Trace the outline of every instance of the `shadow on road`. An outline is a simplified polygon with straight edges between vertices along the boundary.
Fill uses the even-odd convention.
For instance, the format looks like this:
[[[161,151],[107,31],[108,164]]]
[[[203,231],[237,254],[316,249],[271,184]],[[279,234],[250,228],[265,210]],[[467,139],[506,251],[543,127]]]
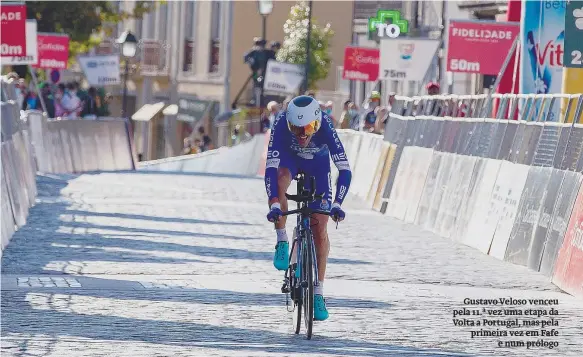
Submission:
[[[73,306],[61,297],[46,299],[53,309],[35,310],[29,303],[23,304],[24,292],[9,292],[7,299],[2,298],[3,335],[20,334],[24,336],[43,335],[52,340],[52,347],[64,336],[90,339],[100,341],[141,342],[187,347],[202,347],[235,351],[248,355],[256,351],[278,353],[307,353],[320,355],[381,356],[469,356],[463,354],[369,342],[315,335],[311,341],[306,341],[302,335],[297,336],[260,329],[261,325],[254,329],[233,327],[226,324],[215,325],[193,322],[184,322],[133,318],[95,314],[89,315],[66,311]],[[194,301],[213,304],[218,296],[224,296],[227,304],[247,299],[248,304],[261,303],[266,294],[244,294],[213,290],[189,295]],[[16,318],[4,319],[5,314],[17,315],[26,321]],[[135,291],[134,295],[143,297],[145,293]],[[75,294],[89,292],[76,290]],[[158,298],[161,293],[151,293]],[[74,295],[67,295],[69,300]]]

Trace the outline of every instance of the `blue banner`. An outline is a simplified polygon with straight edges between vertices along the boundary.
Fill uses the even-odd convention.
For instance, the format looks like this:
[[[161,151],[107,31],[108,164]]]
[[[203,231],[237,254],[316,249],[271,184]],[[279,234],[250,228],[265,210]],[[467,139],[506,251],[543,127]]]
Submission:
[[[522,0],[522,12],[520,42],[521,46],[520,65],[520,93],[527,94],[549,94],[562,92],[563,61],[566,1],[554,1]],[[559,121],[560,103],[555,102],[549,121]],[[536,115],[531,119],[536,119]]]

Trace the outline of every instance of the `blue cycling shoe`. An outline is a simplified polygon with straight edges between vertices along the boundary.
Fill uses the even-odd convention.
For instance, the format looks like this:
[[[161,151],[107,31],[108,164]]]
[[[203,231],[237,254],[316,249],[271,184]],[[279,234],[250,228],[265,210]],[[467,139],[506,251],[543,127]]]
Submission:
[[[326,305],[324,297],[321,295],[315,294],[314,297],[314,320],[317,321],[322,321],[328,319],[329,315]]]
[[[276,244],[275,251],[273,262],[273,264],[277,270],[283,271],[287,269],[289,265],[289,243],[285,241],[281,241]]]

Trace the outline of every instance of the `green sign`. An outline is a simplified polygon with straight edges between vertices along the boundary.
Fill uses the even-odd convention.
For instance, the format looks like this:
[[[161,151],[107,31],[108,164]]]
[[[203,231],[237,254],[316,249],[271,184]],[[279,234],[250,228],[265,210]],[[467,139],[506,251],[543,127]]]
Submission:
[[[563,66],[573,68],[583,68],[583,0],[569,0],[567,4],[565,15],[564,55]]]
[[[401,34],[406,34],[408,31],[408,21],[404,19],[401,19],[401,13],[397,10],[377,10],[377,16],[373,18],[369,18],[368,25],[369,36],[372,37],[376,34],[380,38],[397,38]]]

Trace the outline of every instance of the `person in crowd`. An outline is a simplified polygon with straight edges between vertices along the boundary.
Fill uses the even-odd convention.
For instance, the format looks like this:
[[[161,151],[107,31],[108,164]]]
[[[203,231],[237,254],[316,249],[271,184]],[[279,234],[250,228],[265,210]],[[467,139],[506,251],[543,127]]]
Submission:
[[[15,85],[16,97],[16,101],[18,104],[19,108],[23,108],[25,104],[25,97],[26,97],[28,93],[28,89],[25,80],[21,77]]]
[[[86,119],[96,119],[99,114],[101,103],[100,99],[98,95],[95,87],[89,87],[88,94],[85,101],[83,101],[84,105],[83,109],[81,113],[81,116]]]
[[[280,110],[280,108],[279,104],[275,101],[272,101],[267,104],[268,117],[269,121],[269,127],[272,128],[274,122]]]
[[[63,83],[59,83],[56,87],[55,92],[53,96],[54,100],[55,112],[55,118],[57,118],[65,116],[66,111],[63,106],[62,103],[63,97],[65,93],[65,86]]]
[[[368,132],[372,132],[378,134],[382,134],[384,133],[384,129],[387,121],[389,111],[387,107],[382,106],[378,106],[380,107],[375,108],[375,113],[376,119],[374,127]]]
[[[343,104],[343,109],[338,123],[338,127],[336,128],[340,128],[344,129],[345,124],[350,122],[351,118],[349,112],[349,106],[351,102],[350,100],[346,100]]]
[[[249,140],[252,138],[250,134],[246,131],[245,130],[241,130],[241,125],[237,124],[234,129],[231,137],[232,143],[232,145],[236,145]]]
[[[212,142],[210,136],[207,135],[203,126],[201,125],[198,129],[198,135],[197,140],[198,138],[201,142],[200,148],[202,152],[213,149],[212,148]]]
[[[24,98],[24,100],[21,109],[24,110],[41,110],[42,112],[42,108],[41,103],[37,95],[36,91],[32,90],[31,90],[29,91],[28,91]]]
[[[315,92],[311,90],[309,90],[304,93],[306,94],[304,95],[309,96],[315,99],[316,97]]]
[[[65,92],[61,101],[61,105],[62,105],[65,111],[64,116],[65,116],[71,119],[75,119],[78,118],[83,108],[82,103],[80,99],[77,95],[77,91],[75,85],[76,84],[72,82],[67,83]]]
[[[47,116],[50,118],[55,118],[55,109],[54,98],[51,92],[51,88],[49,84],[45,82],[44,82],[39,85],[39,86],[44,103],[46,108]]]
[[[360,122],[358,131],[363,124],[364,131],[370,131],[374,131],[374,127],[376,122],[376,117],[375,110],[380,104],[380,93],[377,91],[372,91],[369,100],[368,107],[365,111],[361,120],[362,124]]]
[[[445,111],[444,109],[445,105],[442,101],[437,99],[432,99],[434,100],[425,101],[426,109],[422,106],[423,111],[419,114],[440,116]],[[435,96],[440,94],[440,85],[436,82],[429,82],[426,86],[427,94],[430,96]]]

